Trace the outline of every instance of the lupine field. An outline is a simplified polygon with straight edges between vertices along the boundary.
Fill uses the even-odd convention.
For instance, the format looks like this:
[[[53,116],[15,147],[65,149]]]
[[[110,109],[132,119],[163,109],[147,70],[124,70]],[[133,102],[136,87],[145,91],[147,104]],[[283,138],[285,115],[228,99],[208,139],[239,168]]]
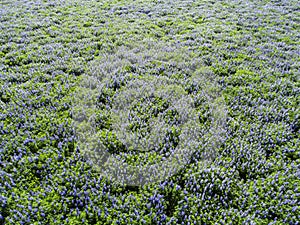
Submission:
[[[300,224],[300,4],[297,0],[167,0],[36,0],[0,0],[0,224],[108,224],[293,224]]]

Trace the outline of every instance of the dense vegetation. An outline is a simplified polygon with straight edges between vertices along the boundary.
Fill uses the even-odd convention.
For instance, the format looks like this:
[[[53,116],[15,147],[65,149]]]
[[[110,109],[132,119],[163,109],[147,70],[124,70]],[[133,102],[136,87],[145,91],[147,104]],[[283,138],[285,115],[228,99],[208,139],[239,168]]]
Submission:
[[[283,1],[269,0],[230,0],[220,1],[198,0],[119,0],[110,1],[98,0],[54,0],[50,1],[8,0],[0,3],[0,224],[232,224],[299,224],[300,218],[300,129],[300,3],[296,0]],[[101,151],[96,154],[98,163],[90,159],[94,149],[85,149],[94,143]],[[168,160],[179,149],[183,154],[176,161]],[[109,155],[115,155],[117,160],[103,166]],[[142,140],[144,144],[135,144],[135,140]],[[127,163],[128,168],[120,168]],[[129,180],[128,174],[134,174]]]

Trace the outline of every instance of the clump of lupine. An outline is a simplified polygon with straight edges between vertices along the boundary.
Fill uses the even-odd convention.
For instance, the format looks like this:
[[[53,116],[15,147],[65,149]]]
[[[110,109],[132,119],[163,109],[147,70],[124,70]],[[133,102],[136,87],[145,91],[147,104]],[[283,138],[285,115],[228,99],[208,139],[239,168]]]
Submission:
[[[0,198],[0,224],[265,224],[298,224],[300,220],[299,207],[300,184],[299,180],[299,82],[300,60],[298,1],[188,1],[87,1],[83,0],[67,1],[14,1],[0,3]],[[115,106],[116,102],[133,95],[130,82],[138,80],[149,84],[152,78],[176,81],[177,92],[192,97],[202,131],[210,136],[212,118],[216,118],[211,98],[218,102],[217,96],[222,96],[226,104],[226,121],[220,125],[225,129],[215,146],[206,146],[214,152],[208,164],[203,160],[205,148],[200,146],[191,157],[190,161],[171,176],[157,182],[140,187],[114,183],[94,168],[83,155],[72,122],[73,94],[85,90],[78,85],[86,77],[93,77],[100,85],[105,84],[100,92],[93,92],[94,88],[86,89],[87,93],[92,92],[96,98],[96,128],[104,134],[103,141],[109,151],[131,160],[133,164],[161,159],[170,149],[165,148],[167,144],[177,145],[176,132],[169,136],[171,142],[163,141],[157,154],[153,153],[150,158],[130,153],[114,135],[105,142],[105,132],[114,131],[114,121],[109,107]],[[162,98],[150,96],[146,107],[141,100],[131,107],[132,129],[147,130],[152,117],[160,113],[174,127],[179,120],[176,110],[170,111],[169,97],[163,94]],[[120,98],[116,97],[118,93],[124,94]]]

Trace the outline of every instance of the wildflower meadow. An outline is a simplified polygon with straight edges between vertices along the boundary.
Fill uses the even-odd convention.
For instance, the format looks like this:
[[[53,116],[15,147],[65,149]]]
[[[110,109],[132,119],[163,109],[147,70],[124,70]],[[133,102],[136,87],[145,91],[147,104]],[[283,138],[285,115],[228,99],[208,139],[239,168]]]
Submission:
[[[144,225],[258,224],[300,224],[300,8],[298,0],[109,0],[0,0],[0,224],[15,225],[69,224],[126,225]]]

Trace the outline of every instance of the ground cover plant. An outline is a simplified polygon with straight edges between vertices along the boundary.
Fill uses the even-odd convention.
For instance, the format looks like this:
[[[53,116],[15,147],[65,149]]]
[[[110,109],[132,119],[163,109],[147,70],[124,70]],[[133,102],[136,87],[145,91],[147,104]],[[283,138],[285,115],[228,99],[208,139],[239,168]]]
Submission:
[[[299,224],[300,218],[299,122],[300,108],[300,3],[295,0],[286,1],[264,0],[259,1],[231,0],[220,1],[198,0],[174,1],[142,0],[105,1],[101,0],[10,1],[0,1],[0,224]],[[109,154],[131,166],[128,173],[118,164],[110,165],[104,174],[100,169]],[[165,163],[178,149],[183,151],[181,165],[173,167],[179,161],[172,161],[169,171]],[[86,147],[96,142],[104,151],[96,154],[98,164],[85,155],[94,150]],[[155,166],[158,161],[164,162],[160,168]],[[144,143],[135,144],[136,139]]]

